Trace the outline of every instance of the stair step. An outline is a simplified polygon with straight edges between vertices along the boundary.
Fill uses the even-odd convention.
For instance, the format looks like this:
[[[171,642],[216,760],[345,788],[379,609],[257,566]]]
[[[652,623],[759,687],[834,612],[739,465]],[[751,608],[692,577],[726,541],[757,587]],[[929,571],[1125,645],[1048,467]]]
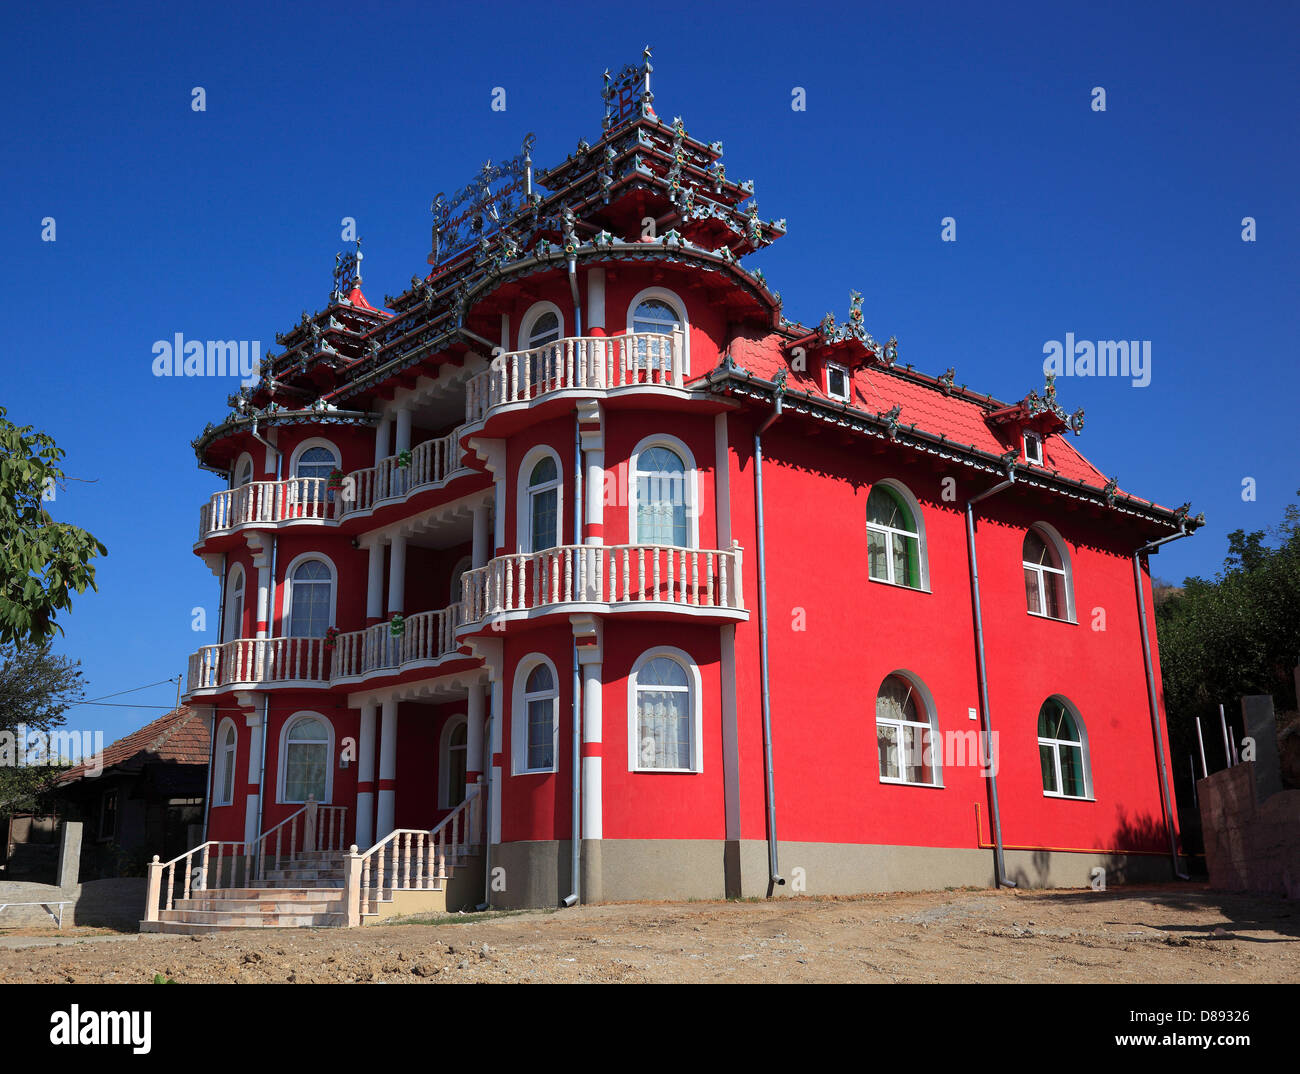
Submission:
[[[138,922],[140,934],[149,934],[201,935],[218,932],[242,930],[251,927],[244,925],[163,921],[142,921]],[[299,928],[305,926],[284,924],[251,926],[265,928]],[[342,927],[346,922],[342,920],[332,925],[314,927]]]
[[[267,897],[250,899],[198,898],[176,900],[172,910],[193,912],[260,913],[288,914],[345,913],[345,900],[341,898],[321,898],[309,900],[283,900]]]
[[[272,899],[276,901],[318,901],[323,898],[336,898],[334,887],[323,888],[308,886],[293,887],[285,886],[261,886],[257,887],[203,889],[191,891],[188,898],[234,900]]]
[[[317,927],[340,926],[346,922],[346,914],[342,912],[289,913],[241,912],[230,912],[222,910],[178,910],[160,911],[159,920],[168,923],[201,924],[252,928],[275,927]]]

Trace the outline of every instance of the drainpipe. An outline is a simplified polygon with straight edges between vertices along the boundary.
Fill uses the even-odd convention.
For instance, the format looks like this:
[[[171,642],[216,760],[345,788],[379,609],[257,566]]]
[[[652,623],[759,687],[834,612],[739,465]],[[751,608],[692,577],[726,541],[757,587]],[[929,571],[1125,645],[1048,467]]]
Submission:
[[[756,431],[754,437],[756,505],[761,685],[767,832],[769,855],[769,898],[776,886],[784,886],[785,880],[780,874],[779,867],[775,809],[771,732],[768,641],[766,594],[764,505],[762,475],[762,434],[783,415],[783,386],[775,394],[775,410]]]
[[[497,348],[498,344],[493,343],[480,335],[471,331],[467,328],[462,327],[460,330],[463,334],[479,342],[488,348],[488,354]]]
[[[574,308],[574,337],[580,337],[582,333],[582,311],[576,269],[576,260],[573,256],[568,259],[568,273],[572,299]]]
[[[995,847],[996,879],[998,886],[1016,887],[1015,883],[1006,877],[995,767],[992,756],[993,738],[988,692],[979,581],[974,534],[974,504],[1009,488],[1014,482],[1014,468],[1009,468],[1007,480],[968,500],[966,507],[966,524],[971,571],[973,612],[975,631],[978,683],[980,695],[981,715],[985,733],[985,754],[990,792],[990,818]]]
[[[1180,867],[1176,838],[1174,832],[1171,799],[1154,677],[1153,663],[1150,646],[1140,559],[1144,555],[1164,544],[1190,535],[1184,527],[1178,533],[1143,545],[1133,553],[1134,578],[1137,595],[1145,674],[1153,735],[1159,766],[1161,798],[1174,873],[1178,879],[1185,880],[1191,879]]]
[[[572,811],[571,834],[571,892],[563,901],[563,906],[572,907],[580,901],[580,858],[581,822],[580,807],[581,743],[580,739],[581,721],[580,670],[576,636],[572,648],[572,782],[571,799]],[[574,473],[575,477],[574,514],[574,544],[581,547],[582,505],[582,464],[581,437],[578,413],[575,409]],[[579,583],[578,572],[575,568],[573,582],[575,589]],[[576,287],[575,283],[575,310],[576,306]]]
[[[218,722],[216,716],[217,708],[215,705],[210,707],[210,742],[209,761],[206,785],[207,786],[201,843],[206,844],[208,835],[213,781],[215,762],[216,733]]]
[[[492,711],[493,699],[489,698],[488,704],[484,746],[484,763],[483,802],[481,803],[484,847],[484,901],[476,906],[477,911],[491,910],[490,898],[491,892],[491,837],[492,833],[491,822],[493,718]],[[495,691],[494,684],[491,688]]]
[[[255,419],[251,431],[253,438],[272,450],[275,454],[277,459],[277,474],[281,468],[281,464],[282,454],[276,446],[259,433],[258,428],[258,419]]]

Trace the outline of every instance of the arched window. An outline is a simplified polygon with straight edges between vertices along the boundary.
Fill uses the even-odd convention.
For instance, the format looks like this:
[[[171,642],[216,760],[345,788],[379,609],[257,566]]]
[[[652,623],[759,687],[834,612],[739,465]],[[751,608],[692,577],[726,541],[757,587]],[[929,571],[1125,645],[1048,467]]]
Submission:
[[[338,451],[325,440],[309,440],[299,446],[292,459],[292,474],[294,481],[291,491],[292,501],[302,505],[319,504],[333,501],[333,492],[328,489],[329,477],[340,465]]]
[[[320,716],[313,714],[299,714],[287,722],[282,735],[280,773],[280,802],[285,803],[305,803],[310,797],[321,803],[330,802],[332,767],[331,763],[333,735],[331,725]]]
[[[472,558],[467,556],[461,558],[456,564],[451,573],[450,577],[448,606],[458,603],[462,598],[462,578],[472,567]]]
[[[1027,532],[1024,540],[1022,555],[1028,611],[1033,614],[1061,620],[1070,620],[1067,570],[1056,539],[1037,525]]]
[[[876,729],[880,777],[882,781],[937,786],[939,782],[940,755],[941,751],[932,707],[922,695],[916,684],[903,675],[891,674],[882,683],[876,698]]]
[[[899,487],[885,482],[876,482],[867,499],[867,522],[869,573],[871,579],[916,589],[924,589],[924,557],[923,538],[918,515]]]
[[[228,578],[226,601],[225,621],[223,625],[222,642],[239,639],[242,635],[245,602],[245,573],[241,565],[235,564],[231,568]]]
[[[678,358],[683,373],[688,372],[688,334],[686,320],[680,300],[670,292],[660,288],[650,288],[635,296],[629,308],[628,333],[667,336],[671,339],[641,339],[637,341],[635,351],[638,369],[666,373],[671,369],[670,357],[675,339],[684,352]]]
[[[448,721],[442,736],[442,753],[440,797],[440,806],[447,809],[454,808],[464,800],[467,774],[467,718],[463,716],[453,716]]]
[[[233,721],[226,717],[221,721],[216,735],[215,768],[213,782],[214,806],[232,805],[236,770],[237,732]]]
[[[685,654],[675,650],[659,649],[643,655],[637,662],[630,677],[630,708],[633,724],[629,732],[630,764],[633,771],[699,771],[700,737],[698,671]]]
[[[543,657],[535,656],[522,660],[516,675],[516,687],[512,718],[514,748],[514,770],[515,774],[555,771],[558,727],[558,679],[553,665]]]
[[[319,558],[307,558],[290,565],[288,592],[286,599],[288,603],[288,625],[287,636],[317,638],[324,637],[333,619],[333,573],[328,564]]]
[[[632,535],[633,543],[694,547],[691,520],[693,500],[694,471],[675,450],[661,443],[637,449],[634,462],[635,502]]]
[[[250,456],[243,454],[238,461],[232,475],[232,486],[237,488],[251,483],[253,479],[253,462]]]
[[[548,310],[540,314],[532,323],[529,329],[526,345],[528,349],[539,347],[558,340],[561,335],[561,324],[559,316],[554,312]]]
[[[563,318],[558,306],[550,302],[538,302],[527,311],[521,321],[519,342],[521,349],[532,352],[527,356],[527,369],[528,383],[536,392],[559,386],[556,379],[560,372],[559,359],[559,348],[550,345],[558,342],[563,335]]]
[[[1043,787],[1045,796],[1077,798],[1091,798],[1091,783],[1086,734],[1082,721],[1063,698],[1053,696],[1043,703],[1038,716],[1038,739]]]
[[[525,459],[526,480],[520,545],[523,552],[534,552],[557,546],[560,540],[560,518],[561,482],[559,465],[554,453],[546,452],[539,457],[531,456]]]

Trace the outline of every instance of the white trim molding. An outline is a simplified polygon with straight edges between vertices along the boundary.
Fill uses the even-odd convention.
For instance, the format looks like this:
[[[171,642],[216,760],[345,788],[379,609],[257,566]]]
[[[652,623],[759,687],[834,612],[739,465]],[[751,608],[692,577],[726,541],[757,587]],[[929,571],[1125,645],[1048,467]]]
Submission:
[[[553,302],[547,301],[537,301],[531,305],[520,319],[517,340],[517,350],[522,351],[531,349],[533,345],[530,338],[537,321],[548,312],[556,315],[558,322],[558,332],[556,339],[565,339],[565,319],[563,310]]]
[[[670,646],[657,646],[642,653],[635,662],[628,676],[628,704],[627,715],[629,772],[650,774],[677,773],[699,774],[703,772],[702,741],[702,679],[698,667],[691,656],[681,649]],[[690,765],[686,768],[643,767],[640,760],[639,715],[637,699],[639,673],[644,666],[653,660],[661,657],[670,659],[684,669],[688,680],[688,696],[690,727]]]

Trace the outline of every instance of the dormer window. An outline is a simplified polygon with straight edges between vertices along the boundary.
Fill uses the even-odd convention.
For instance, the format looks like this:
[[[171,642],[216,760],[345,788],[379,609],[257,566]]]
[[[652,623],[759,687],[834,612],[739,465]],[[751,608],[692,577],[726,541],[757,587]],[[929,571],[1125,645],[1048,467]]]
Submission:
[[[1040,436],[1034,433],[1026,432],[1024,436],[1024,458],[1028,464],[1043,465],[1042,441]]]
[[[826,391],[830,398],[847,403],[849,399],[849,373],[845,367],[828,361],[825,365],[826,375]]]

